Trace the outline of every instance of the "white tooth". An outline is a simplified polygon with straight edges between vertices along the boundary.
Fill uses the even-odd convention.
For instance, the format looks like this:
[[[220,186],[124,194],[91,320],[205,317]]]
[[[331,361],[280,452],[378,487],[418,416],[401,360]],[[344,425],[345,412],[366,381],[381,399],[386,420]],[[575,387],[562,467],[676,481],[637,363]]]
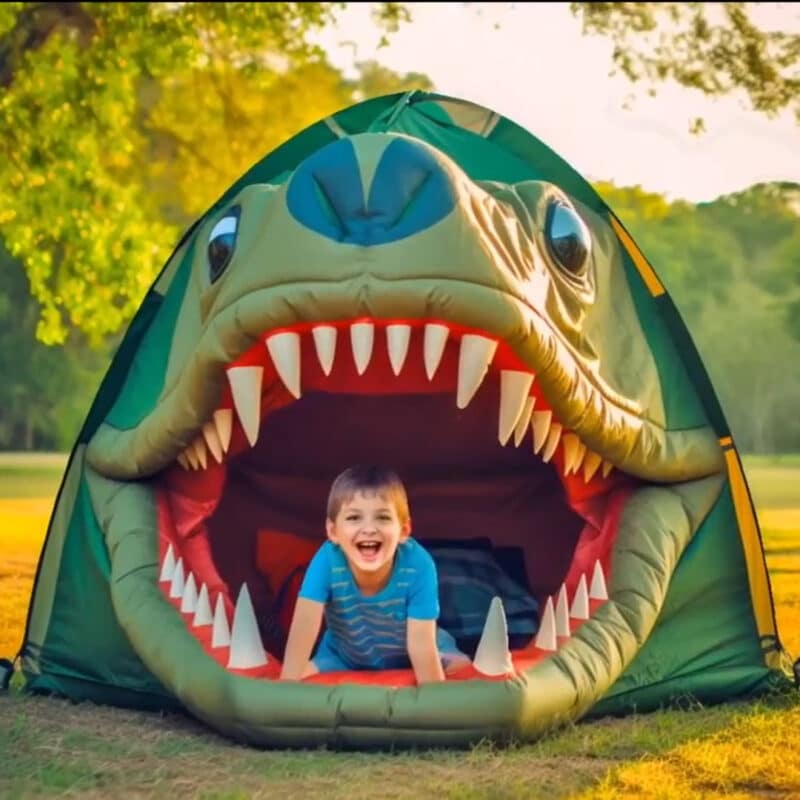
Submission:
[[[246,583],[243,583],[237,601],[233,620],[228,664],[228,668],[248,668],[257,667],[267,663],[267,659],[261,639],[254,611]]]
[[[592,478],[602,462],[602,458],[596,453],[588,450],[584,460],[583,469],[584,480],[587,484]]]
[[[184,591],[184,571],[182,558],[179,558],[175,566],[175,569],[173,573],[169,596],[171,599],[181,599]]]
[[[180,610],[183,613],[193,613],[196,611],[197,603],[197,592],[195,580],[193,575],[190,571],[185,585],[181,603]]]
[[[529,396],[526,400],[521,414],[514,430],[514,443],[517,448],[522,442],[530,424],[531,417],[535,401],[535,396]]]
[[[589,600],[587,586],[586,575],[582,574],[573,600],[570,612],[570,617],[579,620],[587,620],[590,616]]]
[[[195,613],[193,620],[193,627],[199,627],[213,624],[213,618],[210,605],[207,586],[204,582],[201,587],[197,601]]]
[[[590,599],[603,600],[608,600],[608,595],[603,571],[599,559],[595,564],[593,575],[589,592]]]
[[[573,461],[571,472],[578,473],[584,460],[587,450],[586,446],[583,442],[579,440],[579,444],[578,451]]]
[[[565,477],[573,471],[573,466],[578,455],[580,446],[580,441],[577,435],[570,433],[565,433],[562,438],[563,456],[563,469]]]
[[[602,477],[604,478],[608,476],[614,466],[609,462],[604,460],[602,468]]]
[[[177,460],[179,464],[185,471],[190,471],[191,467],[187,457],[186,457],[185,453],[182,452],[178,454],[176,461]]]
[[[233,415],[232,409],[219,409],[215,411],[212,418],[216,429],[223,453],[227,453],[231,438],[232,431]]]
[[[191,445],[200,466],[204,471],[207,467],[207,454],[205,442],[202,436],[197,436]]]
[[[200,465],[199,461],[196,455],[193,444],[191,444],[183,451],[183,455],[190,466],[191,470],[195,470],[199,469]]]
[[[539,649],[553,652],[557,650],[557,642],[555,616],[552,597],[548,597],[546,603],[545,610],[541,618],[540,623],[535,642],[535,646]]]
[[[449,330],[447,326],[434,323],[430,323],[425,325],[424,340],[424,362],[427,375],[430,381],[433,377],[440,363],[449,334]]]
[[[555,611],[556,627],[556,632],[558,637],[570,637],[569,612],[568,599],[565,585],[562,583],[559,593]]]
[[[410,325],[404,324],[387,325],[386,332],[389,357],[394,374],[399,375],[406,357],[408,348],[411,329]]]
[[[316,326],[312,331],[315,347],[319,361],[325,375],[329,376],[332,369],[335,355],[337,336],[337,329],[332,326]]]
[[[223,596],[221,592],[217,595],[213,622],[212,637],[212,648],[224,647],[230,645],[230,634]]]
[[[159,577],[159,582],[167,582],[172,580],[176,564],[175,563],[174,551],[171,543],[170,543],[167,550]]]
[[[466,408],[482,382],[497,349],[497,342],[480,335],[472,334],[464,334],[462,337],[459,356],[457,396],[457,408],[462,409]]]
[[[254,446],[258,438],[260,419],[261,390],[263,374],[263,366],[250,366],[248,367],[234,367],[226,370],[231,387],[234,405],[241,424],[250,445]]]
[[[282,381],[291,394],[297,399],[301,397],[300,372],[301,357],[300,350],[300,335],[296,332],[283,332],[271,335],[267,340],[266,344],[276,370]]]
[[[514,671],[508,645],[507,622],[501,598],[494,596],[491,602],[482,634],[473,661],[474,666],[477,671],[488,676],[496,676],[508,674]]]
[[[520,371],[502,370],[500,378],[500,398],[498,435],[501,445],[505,445],[514,429],[524,408],[534,377],[531,373]]]
[[[223,454],[222,445],[218,435],[216,426],[213,421],[204,424],[202,430],[203,436],[208,447],[218,464],[222,462]]]
[[[362,376],[368,365],[371,357],[374,339],[374,325],[371,323],[356,323],[351,326],[350,332],[351,334],[351,346],[354,360],[358,374]]]
[[[549,462],[557,447],[562,431],[562,425],[559,423],[552,423],[542,455],[542,459],[545,463]]]
[[[552,418],[552,413],[549,409],[544,411],[534,411],[532,415],[533,445],[534,453],[538,453],[541,449],[547,439],[547,435],[550,429],[550,425]]]

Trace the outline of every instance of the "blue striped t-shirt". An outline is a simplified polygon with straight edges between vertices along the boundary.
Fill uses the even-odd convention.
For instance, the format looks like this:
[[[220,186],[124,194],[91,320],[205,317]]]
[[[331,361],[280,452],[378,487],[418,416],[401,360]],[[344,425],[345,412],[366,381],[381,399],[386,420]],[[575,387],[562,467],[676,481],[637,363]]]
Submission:
[[[435,562],[429,553],[414,539],[409,538],[398,546],[394,566],[387,585],[376,595],[366,596],[358,589],[344,555],[338,546],[329,541],[325,542],[310,562],[299,592],[300,597],[324,603],[326,627],[319,649],[332,649],[350,669],[388,669],[407,668],[410,664],[407,651],[407,619],[431,620],[439,617],[438,581]],[[437,631],[437,643],[441,654],[459,653],[454,638],[440,627]]]

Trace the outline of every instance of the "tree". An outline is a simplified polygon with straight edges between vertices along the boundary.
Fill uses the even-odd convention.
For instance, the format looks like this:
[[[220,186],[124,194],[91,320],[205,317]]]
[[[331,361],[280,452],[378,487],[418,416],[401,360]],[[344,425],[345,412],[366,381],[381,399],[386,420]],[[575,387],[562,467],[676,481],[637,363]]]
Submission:
[[[107,353],[87,347],[80,334],[74,330],[61,347],[50,347],[36,340],[34,333],[39,313],[36,302],[31,297],[27,280],[21,264],[10,257],[0,245],[0,375],[4,376],[0,384],[0,449],[23,450],[41,449],[65,451],[72,447],[107,364]]]
[[[570,3],[571,11],[583,22],[583,32],[608,36],[614,44],[613,63],[631,82],[647,81],[651,95],[655,93],[657,85],[669,80],[715,97],[743,91],[756,112],[773,116],[786,109],[793,111],[800,124],[800,31],[788,32],[761,27],[756,20],[778,4],[725,2],[719,3],[691,2],[684,3],[598,2]],[[697,129],[702,128],[702,120],[697,120]]]
[[[167,218],[183,226],[194,219],[225,191],[231,183],[271,150],[313,122],[366,96],[391,93],[410,88],[431,88],[429,78],[415,73],[401,76],[372,62],[360,63],[355,79],[347,80],[324,59],[316,59],[279,74],[257,70],[242,70],[223,61],[202,71],[187,71],[164,80],[155,88],[144,126],[151,144],[151,155],[140,176],[151,189],[150,195],[161,209],[170,211]],[[191,99],[193,113],[187,116],[187,97]],[[206,122],[197,125],[198,116]]]
[[[177,238],[186,213],[213,201],[220,185],[236,179],[236,170],[260,157],[286,133],[278,112],[242,107],[248,101],[234,87],[283,95],[282,111],[292,108],[287,124],[304,125],[348,102],[318,49],[310,44],[307,35],[333,19],[344,3],[48,3],[5,3],[0,8],[0,230],[10,253],[24,264],[32,294],[42,308],[35,334],[45,343],[63,343],[72,327],[98,345],[126,324]],[[197,161],[217,168],[206,196],[198,195],[198,182],[191,184],[195,205],[186,210],[187,184],[197,174],[169,175],[172,154],[186,165],[188,152],[197,145],[198,131],[205,131],[202,152],[194,152]],[[295,91],[305,69],[324,76],[329,90],[310,100],[302,95],[294,105],[279,82],[295,80]],[[381,3],[375,12],[384,30],[391,31],[409,17],[401,4]],[[165,215],[163,190],[167,178],[185,182],[171,196]],[[262,133],[259,151],[236,148],[239,138],[252,147],[256,128]]]

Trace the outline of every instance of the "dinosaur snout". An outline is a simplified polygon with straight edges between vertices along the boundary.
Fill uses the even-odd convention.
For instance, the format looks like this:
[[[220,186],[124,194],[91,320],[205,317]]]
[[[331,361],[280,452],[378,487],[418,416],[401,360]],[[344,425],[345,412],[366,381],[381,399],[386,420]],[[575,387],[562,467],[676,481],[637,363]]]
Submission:
[[[455,207],[455,195],[450,176],[430,150],[423,145],[398,136],[365,134],[361,136],[339,140],[320,150],[298,167],[288,189],[287,205],[294,218],[309,229],[338,242],[367,246],[381,245],[417,234],[443,219]]]

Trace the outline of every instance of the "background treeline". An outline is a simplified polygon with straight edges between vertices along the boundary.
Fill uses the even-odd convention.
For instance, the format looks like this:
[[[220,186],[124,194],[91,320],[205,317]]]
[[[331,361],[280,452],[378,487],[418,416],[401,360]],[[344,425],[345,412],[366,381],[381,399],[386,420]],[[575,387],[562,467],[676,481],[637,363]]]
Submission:
[[[800,446],[800,311],[796,302],[800,279],[800,186],[789,184],[762,184],[708,203],[672,202],[638,187],[624,189],[605,182],[596,187],[632,233],[672,295],[703,358],[741,451],[755,453],[797,452]],[[93,348],[75,334],[62,346],[46,346],[34,338],[39,309],[32,297],[22,266],[2,250],[0,260],[0,449],[9,450],[67,450],[71,447],[119,338]]]
[[[749,453],[783,453],[800,451],[800,221],[800,185],[789,183],[767,183],[696,205],[684,201],[668,202],[662,196],[636,188],[618,188],[610,184],[598,184],[596,188],[625,224],[664,283],[688,327],[715,388],[739,449]]]

